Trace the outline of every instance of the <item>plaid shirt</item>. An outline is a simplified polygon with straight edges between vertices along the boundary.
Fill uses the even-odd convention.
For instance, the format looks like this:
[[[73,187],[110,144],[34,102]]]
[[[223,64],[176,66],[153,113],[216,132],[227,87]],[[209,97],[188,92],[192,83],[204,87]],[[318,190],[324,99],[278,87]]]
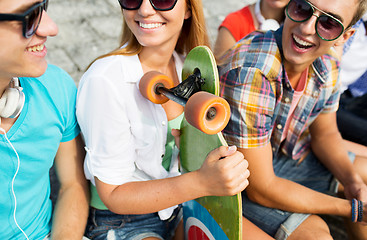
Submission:
[[[275,32],[269,31],[265,33],[261,32],[254,32],[238,42],[234,48],[223,59],[223,64],[219,67],[221,86],[221,95],[230,103],[232,113],[230,121],[223,133],[228,143],[236,145],[241,148],[253,148],[263,146],[271,142],[274,156],[280,151],[298,161],[310,151],[310,136],[308,128],[320,113],[334,112],[338,109],[339,97],[338,62],[332,51],[315,60],[309,70],[306,88],[295,110],[291,120],[286,139],[281,144],[281,138],[292,100],[294,91],[289,81],[282,62],[281,47],[281,41],[282,27]]]

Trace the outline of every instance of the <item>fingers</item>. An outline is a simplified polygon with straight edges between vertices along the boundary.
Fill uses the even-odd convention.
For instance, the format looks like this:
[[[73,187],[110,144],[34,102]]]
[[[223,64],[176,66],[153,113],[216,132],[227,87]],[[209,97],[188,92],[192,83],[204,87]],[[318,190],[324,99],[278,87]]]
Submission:
[[[210,152],[207,157],[200,171],[206,180],[207,186],[211,195],[220,196],[231,196],[241,192],[249,185],[248,179],[250,173],[248,169],[248,161],[244,159],[243,154],[237,150],[235,146],[228,147],[222,146]]]
[[[229,146],[224,150],[221,148],[221,151],[225,151],[223,152],[222,157],[227,156],[229,156],[233,154],[237,151],[237,147],[235,146]]]
[[[232,155],[237,152],[237,147],[235,146],[222,146],[220,147],[215,149],[210,152],[207,157],[207,161],[211,162],[213,161],[217,161],[225,157]]]
[[[249,170],[247,168],[246,170],[241,172],[241,173],[236,174],[233,172],[228,172],[230,173],[226,177],[222,178],[222,186],[219,192],[219,194],[215,194],[215,195],[220,196],[232,196],[242,192],[249,184],[248,178],[250,174]]]
[[[180,146],[180,134],[181,134],[180,130],[176,129],[172,129],[171,132],[171,133],[175,140],[175,143],[178,149]]]
[[[236,165],[231,168],[227,169],[226,170],[228,175],[227,181],[228,195],[234,195],[241,192],[242,191],[249,185],[249,183],[248,179],[250,175],[250,171],[248,169],[248,164],[247,160],[244,159]]]
[[[231,154],[230,156],[229,154],[226,156],[224,158],[223,154],[222,157],[218,163],[219,164],[221,168],[228,170],[233,169],[238,169],[241,171],[243,171],[247,169],[248,168],[248,164],[247,160],[245,160],[243,155],[242,153],[238,151],[234,151],[233,154],[231,149],[228,149],[227,153],[231,153]],[[236,147],[233,148],[236,150]]]

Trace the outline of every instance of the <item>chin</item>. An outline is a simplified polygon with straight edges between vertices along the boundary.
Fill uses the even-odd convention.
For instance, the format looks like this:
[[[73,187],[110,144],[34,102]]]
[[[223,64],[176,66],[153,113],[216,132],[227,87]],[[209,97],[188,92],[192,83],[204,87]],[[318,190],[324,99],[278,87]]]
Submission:
[[[47,68],[47,63],[46,61],[42,64],[37,64],[37,66],[32,66],[34,67],[27,68],[27,71],[23,74],[23,77],[39,77],[43,75],[46,72]]]

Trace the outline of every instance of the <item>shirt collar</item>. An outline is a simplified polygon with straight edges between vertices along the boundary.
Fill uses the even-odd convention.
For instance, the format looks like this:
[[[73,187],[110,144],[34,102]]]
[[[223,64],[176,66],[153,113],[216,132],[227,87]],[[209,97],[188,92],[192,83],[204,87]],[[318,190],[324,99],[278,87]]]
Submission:
[[[126,81],[127,82],[134,83],[138,83],[143,75],[144,75],[143,69],[141,63],[137,54],[136,55],[130,56],[129,55],[129,60],[132,64],[127,66],[129,66],[127,70],[129,77]],[[173,55],[174,59],[178,76],[181,82],[181,73],[183,61],[179,54],[175,51],[174,50]],[[122,66],[122,68],[127,68],[126,66]]]

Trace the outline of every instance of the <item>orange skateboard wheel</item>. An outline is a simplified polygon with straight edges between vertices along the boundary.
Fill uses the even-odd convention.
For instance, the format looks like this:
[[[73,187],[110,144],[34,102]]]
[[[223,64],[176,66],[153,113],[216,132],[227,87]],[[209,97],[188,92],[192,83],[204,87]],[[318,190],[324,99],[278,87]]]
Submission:
[[[205,133],[210,135],[215,134],[223,130],[229,121],[230,115],[230,107],[228,103],[225,99],[207,92],[201,91],[191,96],[187,102],[185,108],[185,117],[188,122],[193,126]]]
[[[161,86],[166,88],[169,89],[174,87],[174,83],[172,79],[165,75],[159,72],[155,71],[151,71],[144,74],[139,83],[139,89],[142,95],[146,98],[152,102],[156,104],[162,104],[168,101],[169,99],[165,96],[157,91],[157,88]]]

